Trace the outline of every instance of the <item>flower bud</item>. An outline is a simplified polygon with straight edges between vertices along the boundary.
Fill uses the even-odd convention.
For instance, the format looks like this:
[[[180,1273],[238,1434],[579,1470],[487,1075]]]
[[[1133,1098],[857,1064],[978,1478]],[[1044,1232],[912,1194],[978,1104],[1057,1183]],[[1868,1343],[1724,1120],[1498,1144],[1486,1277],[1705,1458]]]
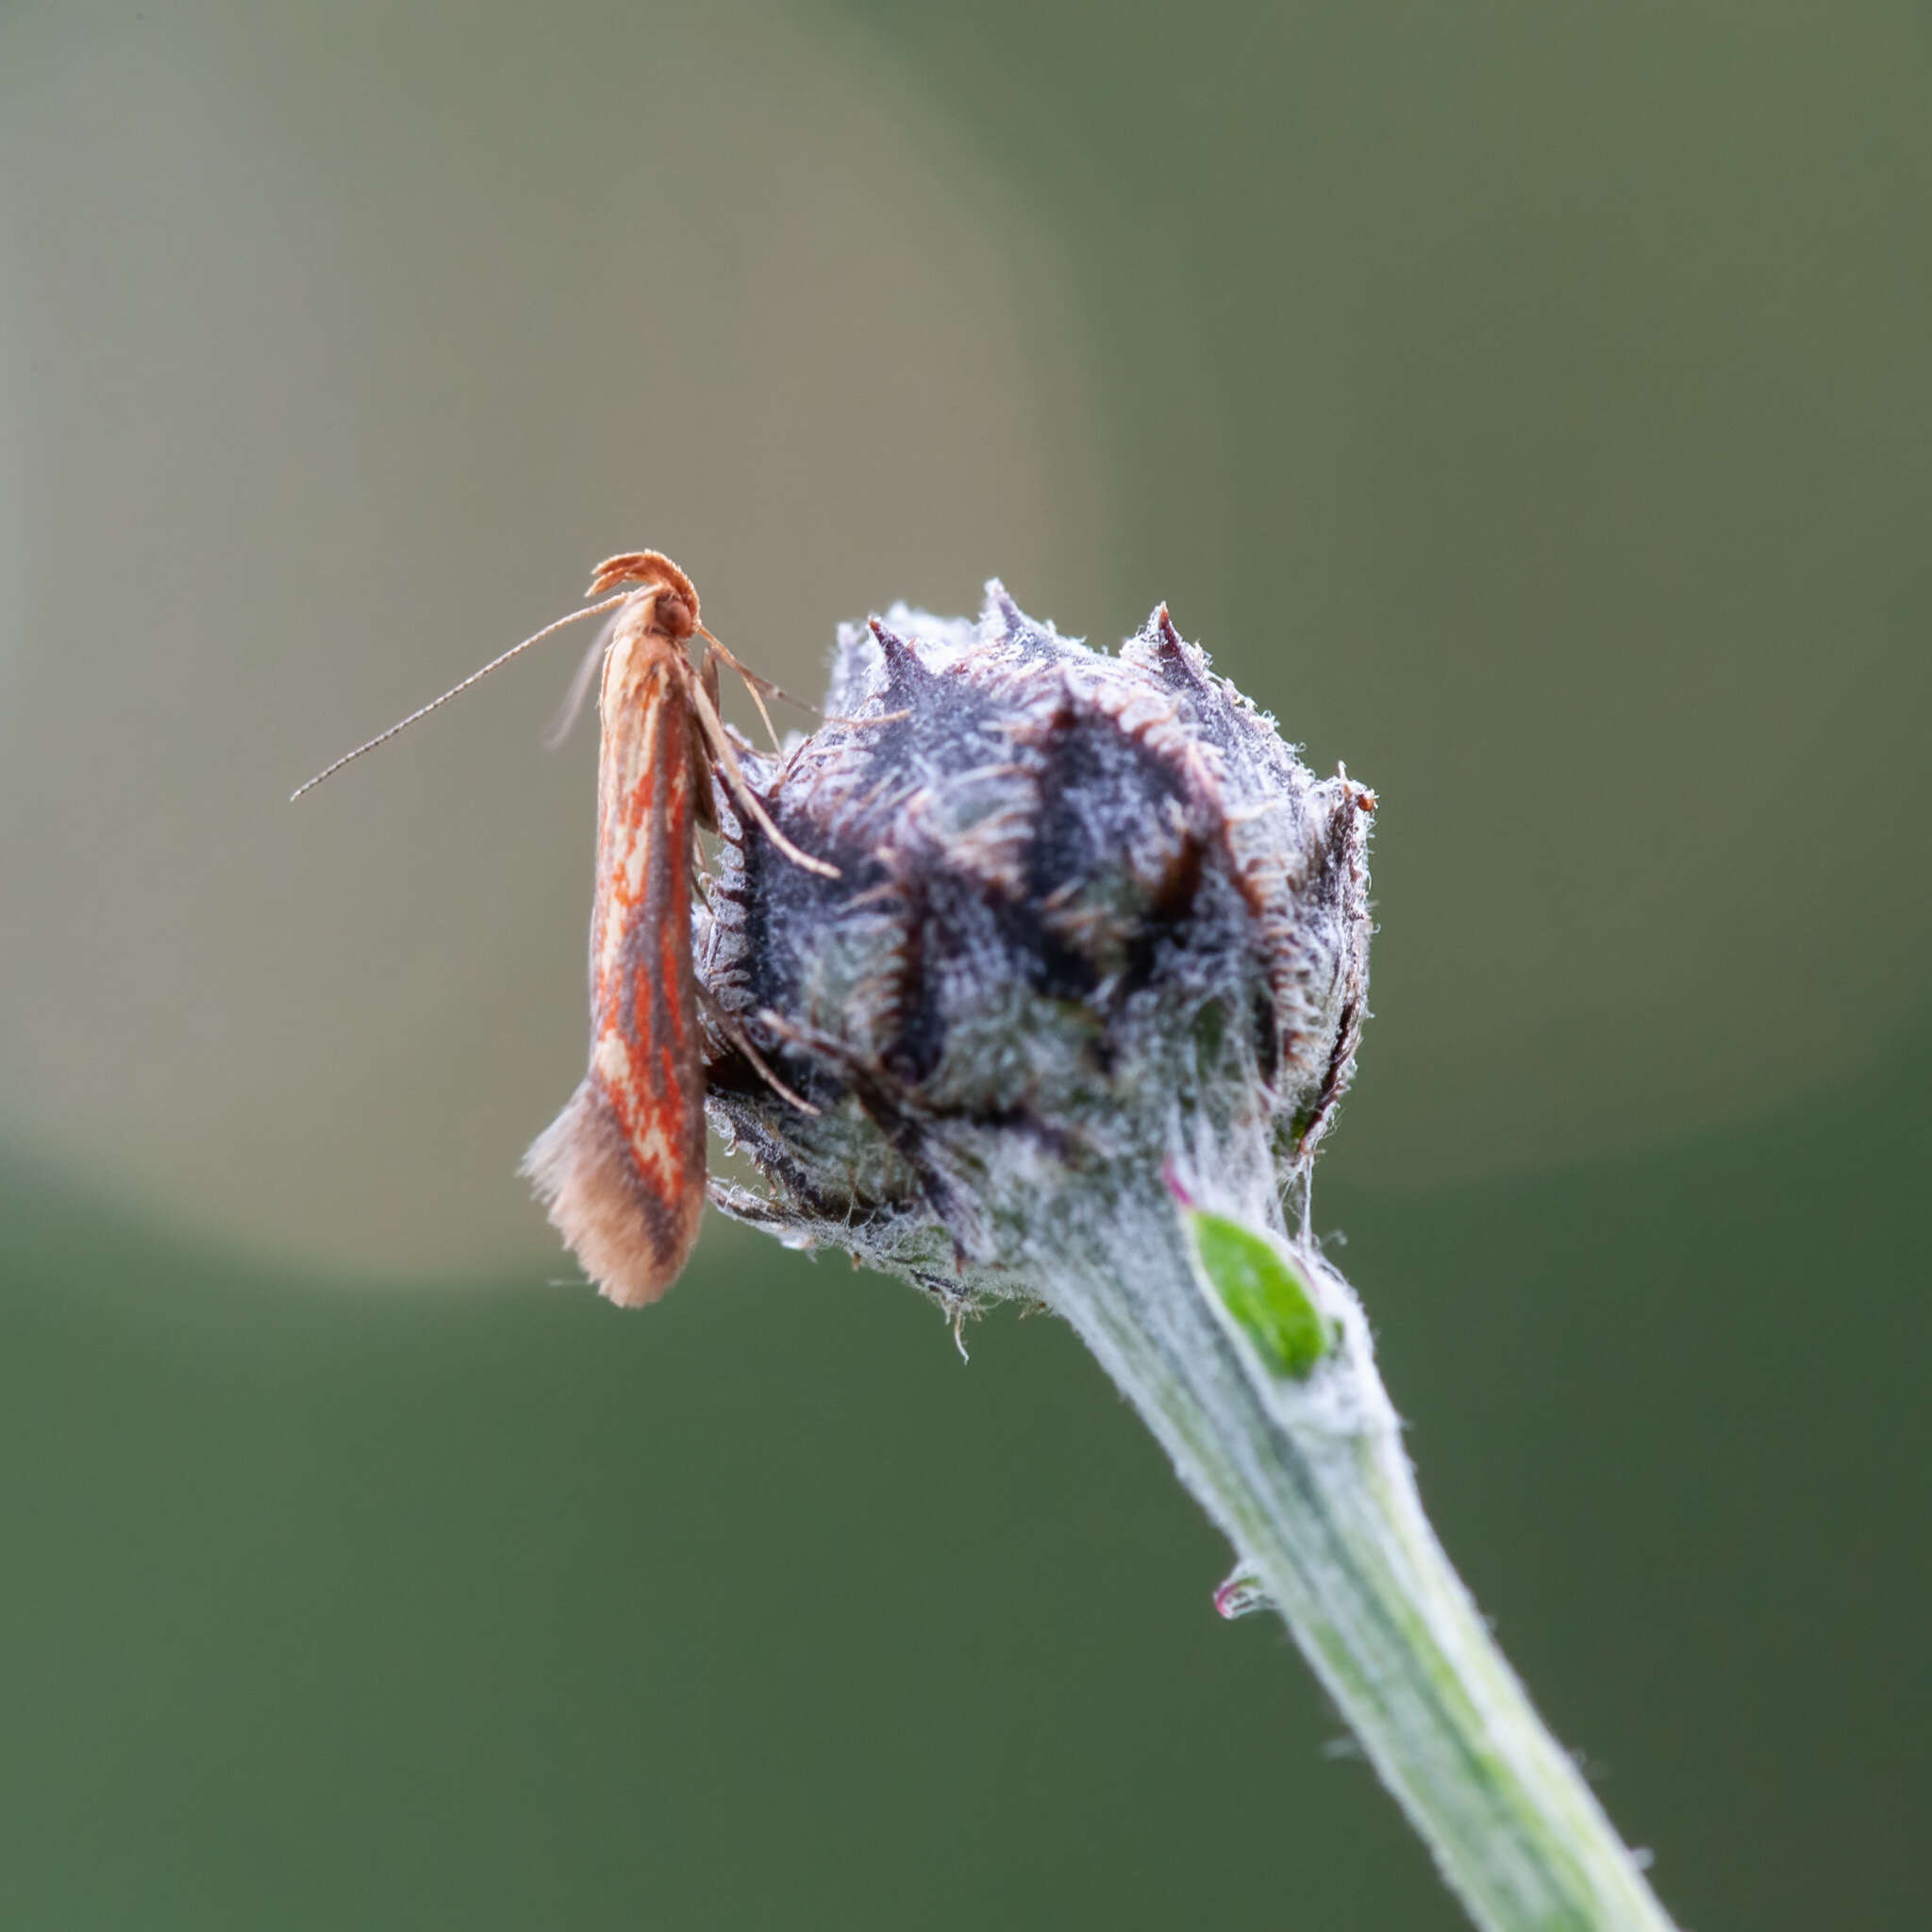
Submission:
[[[1163,1169],[1206,1202],[1278,1223],[1278,1192],[1314,1152],[1352,1075],[1367,986],[1367,829],[1374,795],[1344,774],[1316,780],[1260,712],[1179,636],[1164,607],[1112,658],[1025,617],[995,581],[978,623],[906,610],[841,629],[825,723],[777,758],[741,751],[745,776],[789,840],[839,868],[837,879],[803,871],[719,796],[725,841],[695,935],[700,975],[712,999],[708,1080],[711,1124],[759,1171],[762,1191],[714,1182],[719,1206],[801,1246],[834,1243],[959,1306],[974,1291],[1040,1293],[1031,1232],[1042,1215],[1099,1216],[1123,1188],[1165,1200]]]

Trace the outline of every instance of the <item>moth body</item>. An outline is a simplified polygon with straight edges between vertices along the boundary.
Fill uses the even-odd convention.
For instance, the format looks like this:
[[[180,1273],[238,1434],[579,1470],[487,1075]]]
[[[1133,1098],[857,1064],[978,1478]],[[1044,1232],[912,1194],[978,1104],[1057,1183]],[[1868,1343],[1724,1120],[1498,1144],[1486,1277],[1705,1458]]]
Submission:
[[[614,611],[603,649],[596,880],[591,937],[591,1039],[588,1073],[559,1115],[527,1151],[522,1167],[556,1225],[603,1294],[625,1307],[655,1302],[678,1275],[694,1244],[706,1197],[706,1081],[691,939],[698,826],[715,830],[712,780],[726,788],[745,821],[792,864],[835,879],[837,868],[796,848],[746,781],[718,711],[717,662],[728,663],[764,712],[761,692],[777,691],[741,664],[700,623],[698,595],[688,575],[659,552],[620,554],[598,566],[589,593],[596,601],[550,624],[323,770],[291,795],[298,798],[571,623]],[[765,1069],[750,1041],[720,1023],[791,1104],[808,1107]],[[705,640],[701,670],[690,656],[694,638]],[[585,685],[579,682],[566,707],[565,727]]]
[[[632,577],[642,585],[619,610],[603,665],[596,877],[591,934],[591,1051],[587,1075],[555,1122],[530,1147],[523,1165],[557,1228],[603,1293],[622,1306],[657,1300],[681,1271],[696,1238],[706,1190],[705,1087],[691,925],[698,824],[710,822],[710,753],[699,716],[698,676],[688,652],[698,623],[698,596],[682,571],[653,552],[611,560],[599,571],[591,594]]]

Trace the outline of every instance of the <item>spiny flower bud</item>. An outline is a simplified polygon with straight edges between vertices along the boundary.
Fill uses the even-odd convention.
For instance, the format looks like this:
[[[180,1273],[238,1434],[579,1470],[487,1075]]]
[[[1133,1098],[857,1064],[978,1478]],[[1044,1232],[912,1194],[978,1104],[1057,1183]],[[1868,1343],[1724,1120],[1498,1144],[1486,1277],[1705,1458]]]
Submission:
[[[763,1176],[763,1192],[714,1182],[719,1206],[799,1245],[836,1244],[959,1306],[975,1291],[1036,1294],[1029,1226],[1041,1213],[1105,1217],[1107,1199],[1174,1174],[1191,1191],[1278,1222],[1278,1191],[1312,1154],[1351,1078],[1367,985],[1367,827],[1374,795],[1344,774],[1320,781],[1160,609],[1111,658],[1026,617],[995,581],[978,624],[905,609],[841,630],[825,724],[779,758],[741,752],[746,778],[791,841],[839,867],[836,880],[803,871],[719,799],[727,840],[695,934],[699,972],[713,1002],[707,1082],[712,1124]]]
[[[1111,658],[1028,620],[994,583],[978,625],[904,610],[841,632],[827,722],[779,758],[739,755],[771,826],[737,820],[721,791],[722,863],[694,928],[708,1010],[709,1120],[763,1177],[760,1191],[714,1179],[711,1199],[796,1245],[830,1244],[925,1288],[960,1322],[981,1294],[1035,1297],[1068,1321],[1146,1422],[1239,1558],[1214,1603],[1224,1617],[1274,1606],[1481,1925],[1574,1924],[1672,1932],[1632,1857],[1513,1678],[1424,1517],[1360,1303],[1310,1240],[1286,1235],[1282,1190],[1309,1161],[1351,1077],[1367,982],[1367,823],[1375,800],[1342,772],[1319,781],[1160,610]],[[776,843],[772,828],[840,873],[814,874]]]

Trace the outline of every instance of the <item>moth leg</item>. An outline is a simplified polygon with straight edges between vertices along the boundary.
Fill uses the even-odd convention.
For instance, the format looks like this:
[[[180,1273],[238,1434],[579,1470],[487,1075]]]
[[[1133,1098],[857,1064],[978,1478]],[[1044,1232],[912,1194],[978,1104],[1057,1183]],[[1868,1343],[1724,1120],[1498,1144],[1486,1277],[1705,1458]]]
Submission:
[[[745,810],[788,858],[805,870],[834,879],[841,875],[838,868],[800,851],[778,828],[770,814],[746,783],[735,751],[724,729],[716,706],[698,676],[693,674],[691,689],[693,708],[716,764],[734,801]]]
[[[823,715],[817,707],[788,692],[772,681],[754,672],[710,633],[701,628],[701,634],[707,639],[709,649],[708,657],[714,656],[731,669],[744,684],[758,708],[774,743],[774,750],[782,755],[782,748],[763,700],[766,694],[817,715]],[[711,691],[715,701],[715,681]]]
[[[821,1109],[799,1095],[777,1076],[733,1017],[727,1013],[708,990],[700,988],[700,997],[712,1023],[726,1041],[742,1054],[764,1081],[779,1098],[808,1116],[819,1117]]]

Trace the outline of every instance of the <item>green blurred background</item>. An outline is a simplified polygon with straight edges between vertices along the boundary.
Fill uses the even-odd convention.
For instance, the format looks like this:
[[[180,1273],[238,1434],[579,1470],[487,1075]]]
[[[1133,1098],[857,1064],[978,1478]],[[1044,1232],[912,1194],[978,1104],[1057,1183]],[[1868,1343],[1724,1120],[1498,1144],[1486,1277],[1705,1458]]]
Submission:
[[[1928,1165],[1932,1141],[1926,723],[1932,692],[1932,23],[1918,6],[884,6],[14,5],[0,19],[0,1913],[8,1927],[1456,1925],[1460,1920],[1275,1626],[1211,1616],[1225,1553],[1065,1330],[995,1315],[961,1369],[943,1324],[906,1290],[714,1226],[668,1303],[626,1319],[576,1290],[511,1170],[579,1072],[593,747],[536,745],[573,654],[517,671],[294,812],[290,785],[560,608],[602,553],[654,542],[692,570],[719,632],[792,686],[815,681],[836,621],[892,599],[970,609],[990,573],[1064,628],[1111,642],[1160,598],[1310,754],[1378,787],[1376,1015],[1316,1202],[1370,1307],[1436,1523],[1517,1663],[1687,1927],[1904,1926],[1924,1916]]]

